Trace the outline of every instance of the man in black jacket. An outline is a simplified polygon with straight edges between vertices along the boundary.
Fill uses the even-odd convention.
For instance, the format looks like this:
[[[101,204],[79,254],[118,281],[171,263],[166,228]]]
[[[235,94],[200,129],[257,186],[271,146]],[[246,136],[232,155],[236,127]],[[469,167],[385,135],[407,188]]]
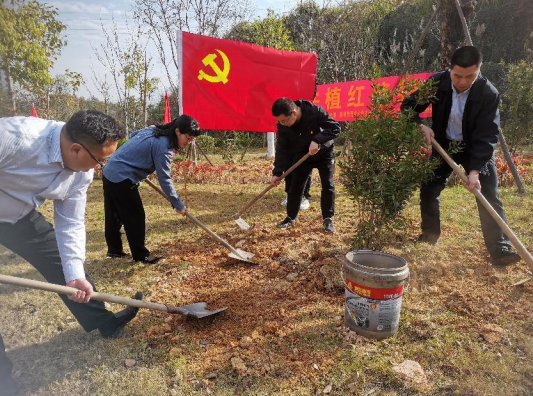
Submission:
[[[272,112],[278,123],[278,136],[273,174],[271,181],[272,185],[278,185],[283,172],[307,153],[312,154],[309,158],[293,171],[289,191],[287,197],[287,217],[277,226],[282,229],[293,226],[299,211],[305,185],[313,169],[318,169],[321,181],[321,206],[324,230],[331,233],[335,232],[333,221],[335,197],[334,180],[333,181],[335,165],[333,139],[340,134],[340,125],[334,120],[320,107],[306,100],[298,100],[294,102],[287,98],[279,98],[273,103]]]
[[[498,107],[500,102],[500,95],[494,86],[480,74],[482,55],[476,47],[467,46],[457,49],[451,58],[451,69],[434,74],[431,78],[438,87],[435,97],[432,101],[432,129],[422,124],[419,116],[431,103],[417,104],[416,93],[405,99],[402,105],[402,110],[411,109],[415,112],[415,121],[419,123],[429,145],[432,136],[445,150],[455,140],[462,150],[452,156],[456,163],[461,164],[466,170],[469,181],[465,186],[469,190],[478,189],[501,217],[505,220],[505,215],[502,203],[499,198],[497,174],[493,156],[500,128],[500,119]],[[441,164],[435,171],[433,179],[421,185],[421,201],[422,232],[417,241],[435,244],[440,236],[440,228],[439,197],[452,171],[445,161],[441,159]],[[511,250],[511,244],[498,225],[478,200],[478,208],[485,245],[490,254],[493,265],[507,265],[520,261],[520,256]],[[432,159],[440,156],[436,153],[432,153]]]

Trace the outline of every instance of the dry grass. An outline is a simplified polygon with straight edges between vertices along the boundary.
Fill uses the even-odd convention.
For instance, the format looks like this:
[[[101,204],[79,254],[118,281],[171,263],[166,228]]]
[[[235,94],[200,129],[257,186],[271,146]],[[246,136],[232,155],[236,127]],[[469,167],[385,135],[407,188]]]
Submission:
[[[258,184],[237,185],[187,185],[187,199],[192,213],[234,244],[243,243],[242,249],[256,253],[255,265],[227,259],[227,251],[193,225],[176,216],[166,203],[146,185],[141,189],[148,220],[148,247],[167,258],[155,266],[136,265],[125,259],[105,260],[101,182],[96,181],[90,189],[87,217],[89,271],[101,291],[131,296],[134,290],[144,290],[148,300],[177,305],[206,300],[212,307],[228,306],[228,310],[220,316],[201,321],[142,310],[121,340],[105,341],[96,334],[85,334],[53,294],[0,285],[0,327],[25,395],[235,395],[315,395],[330,387],[330,395],[369,395],[530,395],[533,387],[533,281],[519,288],[510,285],[529,275],[525,263],[501,270],[489,266],[473,198],[461,187],[448,188],[443,194],[443,236],[436,247],[409,244],[408,239],[417,235],[418,210],[415,199],[407,211],[415,223],[406,238],[393,241],[387,250],[407,258],[412,278],[410,290],[405,294],[399,333],[394,337],[378,343],[346,332],[342,326],[343,292],[333,274],[340,268],[340,259],[349,249],[354,219],[353,205],[339,187],[336,222],[339,233],[326,236],[321,230],[318,187],[313,187],[312,209],[301,213],[296,229],[282,232],[273,226],[285,216],[279,204],[282,197],[281,189],[272,192],[249,211],[245,219],[257,226],[250,232],[241,231],[232,220],[233,214],[265,186]],[[510,226],[528,247],[533,246],[533,232],[530,221],[533,205],[531,194],[519,196],[508,188],[502,193]],[[407,359],[418,361],[428,374],[429,386],[423,389],[407,385],[393,374],[392,365]],[[0,256],[2,273],[40,279],[30,265],[4,251]],[[501,341],[490,344],[480,335],[486,324],[498,324],[503,330]],[[136,360],[134,368],[125,368],[124,359]],[[47,204],[42,210],[50,218],[51,206]]]

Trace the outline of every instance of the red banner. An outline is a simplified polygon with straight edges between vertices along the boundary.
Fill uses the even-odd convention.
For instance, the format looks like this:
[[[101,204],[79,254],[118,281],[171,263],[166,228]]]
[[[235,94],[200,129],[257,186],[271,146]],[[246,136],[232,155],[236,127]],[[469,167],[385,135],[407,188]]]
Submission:
[[[312,100],[315,87],[317,60],[317,54],[277,50],[247,43],[214,38],[178,31],[178,58],[180,77],[180,114],[187,114],[196,118],[202,129],[272,132],[277,130],[275,118],[271,114],[272,103],[279,97],[288,97],[294,100],[299,99]]]
[[[355,120],[356,116],[368,112],[368,106],[370,103],[370,99],[372,92],[372,82],[369,80],[354,81],[331,84],[318,85],[314,103],[323,107],[336,121],[351,121]],[[376,83],[383,84],[388,87],[394,86],[399,80],[400,76],[391,76],[378,79]],[[411,75],[408,78],[416,78],[424,81],[435,73],[423,73]],[[421,117],[431,117],[431,105],[427,110],[420,114]]]

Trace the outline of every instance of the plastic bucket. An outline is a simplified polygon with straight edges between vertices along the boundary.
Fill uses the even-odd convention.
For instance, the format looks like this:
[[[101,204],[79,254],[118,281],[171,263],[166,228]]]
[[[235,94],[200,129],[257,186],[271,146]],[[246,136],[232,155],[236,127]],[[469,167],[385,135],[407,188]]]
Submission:
[[[368,338],[381,339],[389,337],[395,334],[398,328],[404,287],[408,283],[409,271],[406,261],[401,257],[379,251],[359,250],[346,253],[343,264],[343,275],[345,286],[345,324],[351,330]]]

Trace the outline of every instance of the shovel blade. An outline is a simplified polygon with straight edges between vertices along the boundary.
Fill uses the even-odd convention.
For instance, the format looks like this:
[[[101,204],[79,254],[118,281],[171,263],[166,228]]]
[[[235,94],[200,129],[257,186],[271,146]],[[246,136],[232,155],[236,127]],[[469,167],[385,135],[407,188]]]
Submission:
[[[239,260],[252,263],[252,259],[255,255],[255,254],[248,252],[245,251],[241,249],[235,249],[236,253],[232,252],[229,253],[229,257]]]
[[[217,314],[226,311],[227,307],[220,308],[215,310],[207,310],[207,302],[201,302],[178,307],[168,307],[168,312],[170,313],[181,314],[186,316],[190,316],[198,319]]]
[[[240,217],[234,219],[235,223],[243,230],[247,230],[251,228],[250,227],[248,223],[243,219]]]

